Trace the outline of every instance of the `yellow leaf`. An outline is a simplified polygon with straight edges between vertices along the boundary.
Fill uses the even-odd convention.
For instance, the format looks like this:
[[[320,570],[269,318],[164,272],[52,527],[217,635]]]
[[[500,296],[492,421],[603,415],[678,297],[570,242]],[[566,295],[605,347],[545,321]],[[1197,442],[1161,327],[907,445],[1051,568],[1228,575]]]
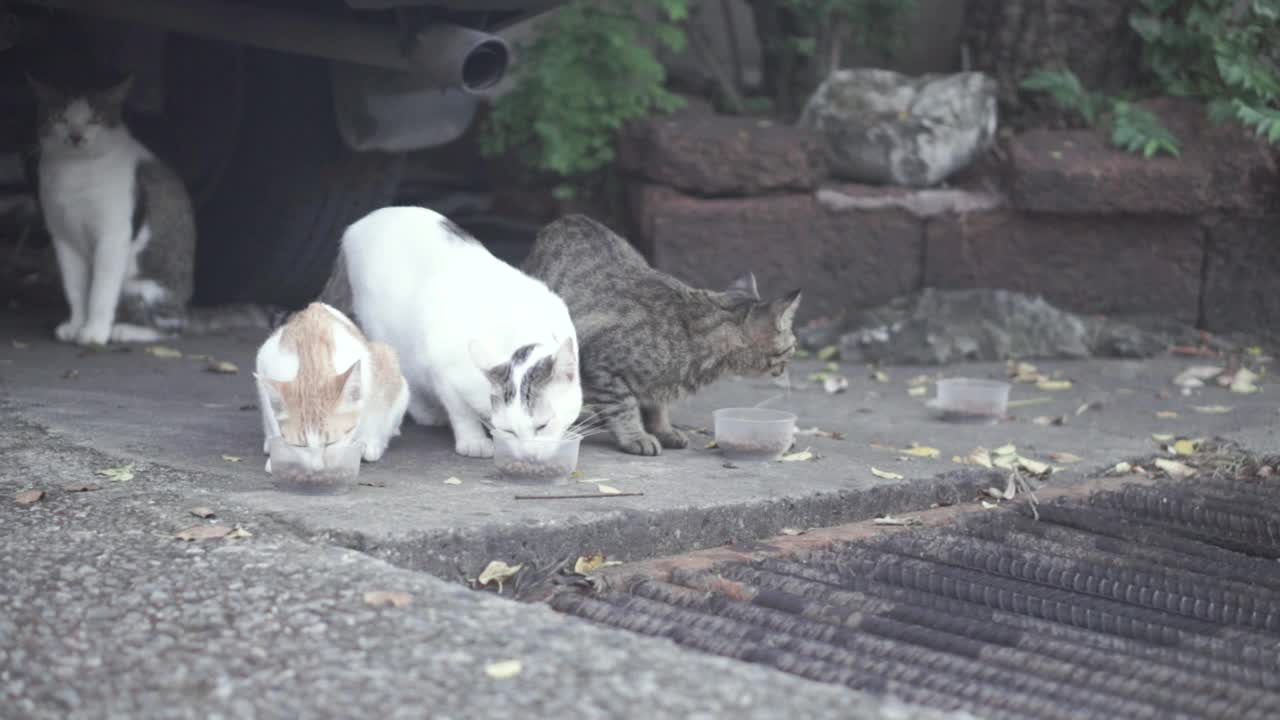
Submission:
[[[873,373],[872,377],[876,381],[882,383],[886,383],[890,382],[891,378],[885,371],[878,370]]]
[[[1193,409],[1197,412],[1205,414],[1223,414],[1231,412],[1233,408],[1228,406],[1218,405],[1212,405],[1208,406],[1193,406]]]
[[[412,602],[412,597],[409,593],[397,591],[371,591],[364,593],[363,598],[365,603],[373,607],[380,607],[389,606],[397,608],[402,608],[407,606]]]
[[[912,387],[927,386],[932,380],[931,376],[924,374],[918,375],[912,378],[907,381],[908,386]]]
[[[1175,454],[1179,455],[1188,456],[1194,454],[1198,449],[1202,440],[1194,439],[1181,439],[1173,443],[1172,447]]]
[[[1159,411],[1155,413],[1156,418],[1161,419],[1177,419],[1180,415],[1175,411],[1170,411],[1166,410],[1164,411]]]
[[[462,485],[463,481],[456,477],[451,476],[443,481],[443,484],[450,485]]]
[[[209,372],[221,374],[235,374],[239,372],[238,366],[230,361],[220,360],[214,360],[210,359],[205,369]]]
[[[117,482],[126,482],[132,480],[135,476],[133,463],[128,465],[97,470],[96,474]]]
[[[232,455],[225,454],[221,456],[224,461],[236,463],[241,461],[242,459],[241,457]]]
[[[988,468],[994,468],[989,451],[985,448],[979,447],[966,456],[962,457],[958,456],[953,457],[953,462],[960,464],[971,465],[975,465]]]
[[[598,490],[601,494],[610,495],[621,494],[620,490],[610,485],[601,483],[597,485]]]
[[[1054,452],[1049,454],[1049,458],[1054,462],[1065,464],[1071,464],[1080,462],[1084,459],[1072,453],[1066,452]]]
[[[581,575],[586,575],[604,566],[605,562],[605,555],[597,553],[587,556],[581,556],[577,558],[574,567],[574,572]]]
[[[1015,454],[997,455],[992,458],[992,463],[995,468],[1010,470],[1016,469],[1020,458]]]
[[[1033,364],[1022,362],[1016,362],[1011,361],[1007,364],[1009,377],[1015,382],[1022,383],[1035,383],[1041,381],[1044,377]]]
[[[1007,408],[1013,408],[1024,407],[1048,403],[1052,402],[1052,398],[1047,396],[1037,396],[1035,397],[1008,401]]]
[[[1044,391],[1058,391],[1070,389],[1072,385],[1071,381],[1067,380],[1049,380],[1045,379],[1036,383],[1037,389]]]
[[[232,531],[225,536],[229,539],[244,539],[252,537],[252,533],[241,527],[237,526],[231,530]]]
[[[807,450],[785,454],[780,459],[781,461],[788,462],[808,461],[814,459],[814,455],[810,450],[806,449]]]
[[[920,397],[925,396],[928,392],[928,388],[925,386],[914,386],[908,388],[908,395],[912,397]]]
[[[1259,375],[1246,368],[1239,368],[1232,378],[1229,387],[1230,391],[1240,394],[1249,394],[1261,391],[1255,383],[1259,379]]]
[[[23,350],[27,349],[31,346],[28,342],[20,341],[15,339],[11,341],[12,346],[16,349]]]
[[[1172,434],[1155,433],[1150,436],[1155,441],[1159,443],[1167,443],[1172,441],[1176,437]]]
[[[831,345],[822,348],[816,353],[816,357],[819,361],[826,362],[831,360],[837,356],[839,352],[838,346]]]
[[[183,356],[182,352],[176,349],[165,346],[156,345],[146,347],[145,352],[156,357],[169,359],[180,358]]]
[[[1049,426],[1055,424],[1056,418],[1052,416],[1037,416],[1032,419],[1033,424],[1044,426]]]
[[[1051,465],[1024,457],[1018,456],[1018,465],[1034,475],[1042,475],[1052,471]]]
[[[940,451],[936,448],[916,444],[912,443],[910,447],[902,450],[904,454],[920,457],[934,459],[939,457]]]
[[[1113,474],[1127,474],[1133,471],[1133,466],[1127,462],[1119,462],[1112,469]]]
[[[903,475],[893,472],[881,470],[875,467],[871,467],[872,474],[879,478],[891,480],[900,480],[905,479]]]
[[[1007,444],[996,448],[991,453],[996,456],[1007,455],[1014,455],[1017,451],[1016,446],[1012,444]]]
[[[986,500],[981,500],[981,506],[985,509],[994,509],[998,507],[998,504],[990,502]]]
[[[511,566],[500,560],[495,560],[488,563],[477,579],[477,583],[482,586],[489,584],[491,582],[496,582],[500,592],[504,582],[512,577],[522,569],[522,564]]]
[[[1194,475],[1198,472],[1193,468],[1181,462],[1170,460],[1163,458],[1158,458],[1154,461],[1157,468],[1163,471],[1174,479],[1183,479]]]
[[[823,367],[827,372],[836,373],[840,372],[840,367],[838,363],[834,362],[829,362]]]
[[[508,679],[519,675],[522,671],[523,667],[521,661],[517,659],[508,659],[487,664],[484,669],[487,676],[494,679]]]
[[[705,444],[705,449],[714,449],[718,448],[718,444],[714,439]]]

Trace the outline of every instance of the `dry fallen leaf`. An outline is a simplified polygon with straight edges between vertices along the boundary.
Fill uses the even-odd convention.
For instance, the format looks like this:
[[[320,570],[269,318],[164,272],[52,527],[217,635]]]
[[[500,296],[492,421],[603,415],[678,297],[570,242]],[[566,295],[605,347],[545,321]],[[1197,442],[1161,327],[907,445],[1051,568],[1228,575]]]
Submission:
[[[1172,441],[1176,437],[1172,434],[1159,433],[1151,434],[1151,438],[1155,441],[1159,443],[1167,443]]]
[[[97,470],[96,474],[107,478],[116,482],[126,482],[132,480],[135,476],[133,463],[128,465]]]
[[[412,596],[408,593],[399,591],[370,591],[363,594],[363,598],[365,603],[373,607],[384,607],[388,606],[398,608],[404,608],[411,604],[412,600]]]
[[[491,678],[498,679],[508,679],[519,675],[522,671],[523,667],[521,661],[517,659],[510,659],[487,664],[484,669],[486,674]]]
[[[785,536],[798,536],[806,533],[806,531],[802,529],[792,528],[782,528],[778,533]]]
[[[1197,412],[1204,414],[1221,414],[1230,413],[1233,409],[1232,407],[1220,405],[1211,405],[1207,406],[1193,406],[1193,409]]]
[[[1180,415],[1175,411],[1169,411],[1159,411],[1155,413],[1155,417],[1159,419],[1177,419]]]
[[[940,457],[940,451],[936,448],[920,445],[914,442],[907,448],[900,451],[905,454],[913,456],[934,459]]]
[[[16,349],[23,350],[27,349],[31,346],[28,342],[20,341],[15,339],[11,341],[12,346]]]
[[[839,352],[838,346],[831,345],[821,348],[816,354],[816,359],[823,362],[827,362],[835,358]]]
[[[1045,463],[1021,456],[1017,456],[1017,465],[1034,475],[1043,475],[1052,472],[1053,468],[1049,464]]]
[[[1059,419],[1052,416],[1037,416],[1032,419],[1033,424],[1044,426],[1049,426],[1054,424]]]
[[[227,536],[232,530],[232,528],[214,524],[206,524],[193,526],[180,531],[174,535],[177,539],[187,541],[200,541],[223,538]]]
[[[1133,466],[1127,462],[1119,462],[1111,470],[1112,473],[1117,474],[1127,474],[1133,471]]]
[[[1184,388],[1197,388],[1204,386],[1204,381],[1216,377],[1222,373],[1224,368],[1216,366],[1192,366],[1185,369],[1174,378],[1173,383],[1178,386]]]
[[[881,470],[873,466],[871,469],[872,474],[879,478],[891,480],[900,480],[905,479],[903,475],[893,472]]]
[[[908,388],[907,392],[910,397],[922,397],[928,394],[928,388],[925,386],[913,386]]]
[[[1070,380],[1052,380],[1046,379],[1036,383],[1037,389],[1044,391],[1055,391],[1068,390],[1073,386]]]
[[[1260,388],[1255,384],[1260,376],[1247,368],[1242,367],[1237,370],[1230,380],[1229,389],[1233,392],[1241,394],[1249,394],[1259,392]]]
[[[80,493],[94,491],[100,488],[96,485],[87,483],[74,483],[62,486],[63,491],[69,493]]]
[[[500,592],[504,582],[512,577],[522,569],[522,564],[511,566],[500,560],[495,560],[488,563],[477,579],[477,583],[482,586],[489,584],[491,582],[496,582]]]
[[[574,572],[580,575],[586,575],[604,566],[606,560],[603,554],[598,553],[587,556],[581,556],[577,558],[573,567]]]
[[[184,357],[182,352],[176,349],[165,346],[156,345],[146,347],[145,352],[153,356],[160,358],[171,359]]]
[[[1172,448],[1175,454],[1185,456],[1193,455],[1198,449],[1202,441],[1198,439],[1180,439],[1173,443]]]
[[[705,444],[705,449],[714,449],[718,448],[718,444],[714,439]]]
[[[1157,458],[1154,462],[1155,466],[1167,474],[1174,479],[1184,479],[1195,475],[1197,470],[1181,462],[1170,460],[1163,458]]]
[[[224,454],[221,456],[224,461],[235,463],[240,462],[243,457],[226,454]]]
[[[462,485],[463,481],[459,478],[454,476],[452,476],[443,480],[443,484],[450,485]]]
[[[1007,403],[1007,408],[1017,408],[1030,406],[1050,403],[1053,399],[1048,396],[1036,396],[1036,397],[1012,400]]]
[[[896,518],[890,515],[874,518],[873,525],[900,526],[916,526],[924,523],[919,517],[903,518]]]
[[[952,461],[959,464],[970,465],[975,465],[987,468],[993,468],[993,465],[990,453],[986,448],[980,447],[972,451],[967,456],[954,456]]]
[[[215,511],[210,508],[201,506],[202,507],[191,508],[188,512],[192,515],[202,519],[210,519],[216,517]]]
[[[206,367],[206,371],[213,373],[224,374],[235,374],[239,372],[239,368],[236,364],[229,361],[221,360],[216,360],[210,359]]]
[[[996,448],[990,453],[994,456],[1016,455],[1017,449],[1015,445],[1011,444],[1006,444]]]
[[[849,384],[848,379],[841,375],[836,375],[832,376],[826,376],[822,381],[824,391],[828,394],[837,394],[847,391]]]
[[[1009,361],[1007,365],[1009,377],[1015,382],[1020,383],[1037,383],[1046,378],[1041,374],[1035,366],[1029,363]]]
[[[229,539],[246,539],[252,537],[252,533],[241,527],[237,526],[225,536]]]
[[[985,500],[981,500],[981,506],[985,509],[994,509],[998,507],[998,504],[989,502]]]
[[[908,386],[914,387],[921,386],[925,386],[934,381],[934,377],[926,374],[921,374],[912,378],[907,381]]]
[[[1068,452],[1053,452],[1049,454],[1049,458],[1054,462],[1065,464],[1071,464],[1080,462],[1084,459],[1079,456]]]
[[[597,483],[597,487],[599,492],[606,495],[613,495],[620,494],[622,491],[613,486],[601,483]]]
[[[815,456],[808,448],[802,451],[784,454],[780,459],[780,461],[787,462],[793,462],[813,460]]]
[[[877,370],[872,373],[872,378],[877,382],[884,383],[888,383],[891,379],[889,375],[885,372],[881,370]]]
[[[31,505],[43,499],[46,494],[44,490],[34,489],[18,492],[15,496],[15,502],[20,505]]]

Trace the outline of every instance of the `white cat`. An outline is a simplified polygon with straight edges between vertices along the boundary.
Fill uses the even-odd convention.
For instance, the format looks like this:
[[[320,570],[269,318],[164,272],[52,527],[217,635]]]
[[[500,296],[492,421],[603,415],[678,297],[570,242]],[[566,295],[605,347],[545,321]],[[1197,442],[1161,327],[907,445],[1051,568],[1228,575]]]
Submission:
[[[580,414],[582,403],[576,333],[565,303],[543,284],[491,255],[482,244],[440,214],[420,207],[391,207],[374,211],[345,230],[336,276],[346,271],[353,313],[370,338],[390,344],[400,355],[411,391],[409,414],[421,425],[451,424],[457,454],[473,457],[492,457],[493,441],[486,433],[486,424],[505,439],[521,457],[541,460],[555,450],[552,441],[562,439]]]
[[[395,350],[384,343],[370,342],[343,313],[318,301],[292,316],[287,323],[272,333],[258,351],[254,376],[259,395],[264,429],[264,453],[268,452],[271,438],[283,436],[290,445],[308,448],[315,461],[310,464],[317,469],[322,467],[325,446],[355,442],[362,444],[362,459],[371,462],[381,459],[392,437],[398,436],[409,401],[409,388],[401,371]],[[265,471],[272,472],[269,459]]]

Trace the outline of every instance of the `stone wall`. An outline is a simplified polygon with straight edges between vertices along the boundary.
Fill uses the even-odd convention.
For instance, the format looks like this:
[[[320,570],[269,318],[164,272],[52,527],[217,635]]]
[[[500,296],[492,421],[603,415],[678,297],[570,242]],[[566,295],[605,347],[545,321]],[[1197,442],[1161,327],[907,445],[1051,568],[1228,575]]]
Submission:
[[[719,288],[747,269],[756,272],[763,293],[777,294],[798,287],[805,289],[803,319],[838,316],[924,288],[1003,288],[1038,293],[1063,308],[1086,313],[1154,313],[1196,323],[1206,330],[1280,333],[1280,176],[1274,151],[1236,129],[1211,126],[1195,106],[1167,101],[1150,105],[1183,140],[1183,157],[1146,159],[1116,151],[1097,132],[1034,130],[1014,137],[947,188],[916,191],[835,183],[828,179],[814,139],[797,129],[761,120],[690,114],[650,121],[623,133],[619,158],[629,178],[628,196],[635,242],[656,265],[696,285]]]

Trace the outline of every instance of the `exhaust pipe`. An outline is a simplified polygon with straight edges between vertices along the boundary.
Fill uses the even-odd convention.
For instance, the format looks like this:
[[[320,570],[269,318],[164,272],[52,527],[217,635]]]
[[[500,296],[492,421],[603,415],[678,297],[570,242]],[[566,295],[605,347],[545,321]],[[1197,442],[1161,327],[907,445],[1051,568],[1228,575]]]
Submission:
[[[405,51],[406,56],[424,79],[442,89],[456,88],[471,94],[479,94],[494,89],[506,74],[510,55],[507,43],[501,37],[448,23],[432,24],[413,35]]]
[[[493,89],[503,78],[510,58],[506,41],[494,35],[448,23],[436,23],[412,34],[405,43],[401,29],[389,24],[350,23],[273,8],[224,3],[213,0],[129,0],[29,0],[46,7],[132,22],[165,30],[275,50],[406,72],[442,89],[459,89],[472,95]]]

